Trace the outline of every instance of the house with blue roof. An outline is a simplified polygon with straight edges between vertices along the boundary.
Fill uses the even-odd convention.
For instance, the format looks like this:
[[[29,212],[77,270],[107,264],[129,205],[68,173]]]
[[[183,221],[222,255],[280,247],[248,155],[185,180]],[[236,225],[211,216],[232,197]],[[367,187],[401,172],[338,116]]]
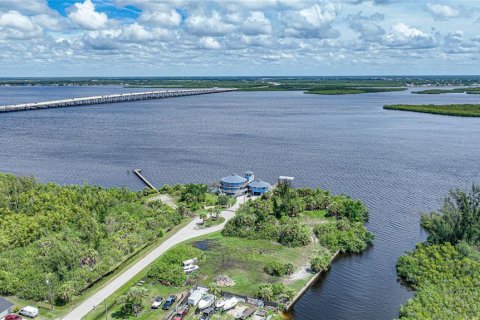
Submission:
[[[220,183],[220,191],[225,194],[237,197],[249,193],[253,195],[261,195],[267,192],[271,189],[271,185],[268,183],[260,180],[256,180],[252,171],[246,171],[243,177],[235,173],[225,177],[221,178]]]

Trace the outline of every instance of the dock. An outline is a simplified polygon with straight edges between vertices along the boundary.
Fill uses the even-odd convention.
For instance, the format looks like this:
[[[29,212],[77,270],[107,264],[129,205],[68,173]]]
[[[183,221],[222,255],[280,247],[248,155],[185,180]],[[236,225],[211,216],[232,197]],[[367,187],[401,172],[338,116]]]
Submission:
[[[0,106],[0,112],[10,112],[43,109],[89,105],[135,101],[170,98],[188,96],[210,94],[228,92],[238,90],[235,88],[209,88],[207,89],[188,89],[170,90],[158,91],[142,92],[118,94],[67,99],[41,102],[7,105]]]
[[[157,188],[156,188],[142,175],[141,170],[142,169],[134,169],[133,171],[139,178],[141,180],[150,188],[156,191],[158,191]]]

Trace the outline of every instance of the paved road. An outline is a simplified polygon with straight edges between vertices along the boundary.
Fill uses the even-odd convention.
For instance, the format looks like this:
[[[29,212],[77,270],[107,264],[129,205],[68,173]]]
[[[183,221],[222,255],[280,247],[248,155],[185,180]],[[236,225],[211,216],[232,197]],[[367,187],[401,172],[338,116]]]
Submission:
[[[201,219],[196,218],[187,225],[172,236],[134,265],[115,278],[108,284],[78,306],[63,318],[66,320],[77,320],[81,319],[91,311],[95,305],[101,308],[101,303],[107,298],[141,271],[169,249],[178,244],[186,240],[218,231],[222,230],[226,222],[232,218],[239,207],[245,200],[244,197],[240,197],[234,206],[220,213],[225,218],[225,222],[219,225],[210,228],[198,229],[197,226]]]

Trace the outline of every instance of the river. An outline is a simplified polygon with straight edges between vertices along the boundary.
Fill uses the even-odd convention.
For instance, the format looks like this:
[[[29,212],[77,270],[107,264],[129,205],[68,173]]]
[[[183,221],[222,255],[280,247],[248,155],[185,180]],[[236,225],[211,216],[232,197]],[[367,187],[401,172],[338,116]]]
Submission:
[[[144,187],[131,171],[135,168],[141,168],[146,177],[156,185],[195,182],[210,182],[233,172],[241,173],[249,168],[261,179],[272,182],[280,175],[295,176],[295,186],[318,186],[361,199],[369,207],[370,217],[368,227],[376,236],[373,246],[363,254],[341,257],[335,261],[330,271],[311,287],[293,308],[292,316],[296,319],[391,319],[398,316],[399,306],[413,294],[398,282],[395,270],[396,259],[426,237],[419,226],[420,212],[437,209],[450,187],[465,187],[473,181],[480,181],[480,119],[453,117],[397,111],[383,110],[381,105],[393,103],[480,103],[480,95],[449,94],[445,95],[415,95],[408,92],[400,92],[336,96],[307,95],[300,92],[237,92],[149,101],[55,109],[0,114],[0,171],[35,176],[41,180],[65,184],[86,182],[106,186],[126,186],[136,189]],[[16,103],[129,91],[118,87],[0,87],[0,104]]]

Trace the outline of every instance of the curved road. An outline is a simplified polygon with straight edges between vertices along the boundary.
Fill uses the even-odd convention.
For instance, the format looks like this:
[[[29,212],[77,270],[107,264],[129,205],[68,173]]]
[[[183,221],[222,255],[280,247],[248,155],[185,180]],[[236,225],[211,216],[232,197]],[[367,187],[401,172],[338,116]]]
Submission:
[[[76,320],[81,319],[85,316],[96,306],[100,306],[103,301],[126,283],[142,270],[148,266],[169,249],[178,244],[186,240],[218,231],[222,230],[227,221],[234,217],[236,211],[245,201],[245,197],[239,197],[234,205],[220,214],[226,219],[222,224],[210,228],[202,229],[198,229],[197,224],[201,221],[198,217],[194,219],[187,225],[164,242],[131,267],[115,278],[109,283],[79,305],[63,318],[65,320]]]

